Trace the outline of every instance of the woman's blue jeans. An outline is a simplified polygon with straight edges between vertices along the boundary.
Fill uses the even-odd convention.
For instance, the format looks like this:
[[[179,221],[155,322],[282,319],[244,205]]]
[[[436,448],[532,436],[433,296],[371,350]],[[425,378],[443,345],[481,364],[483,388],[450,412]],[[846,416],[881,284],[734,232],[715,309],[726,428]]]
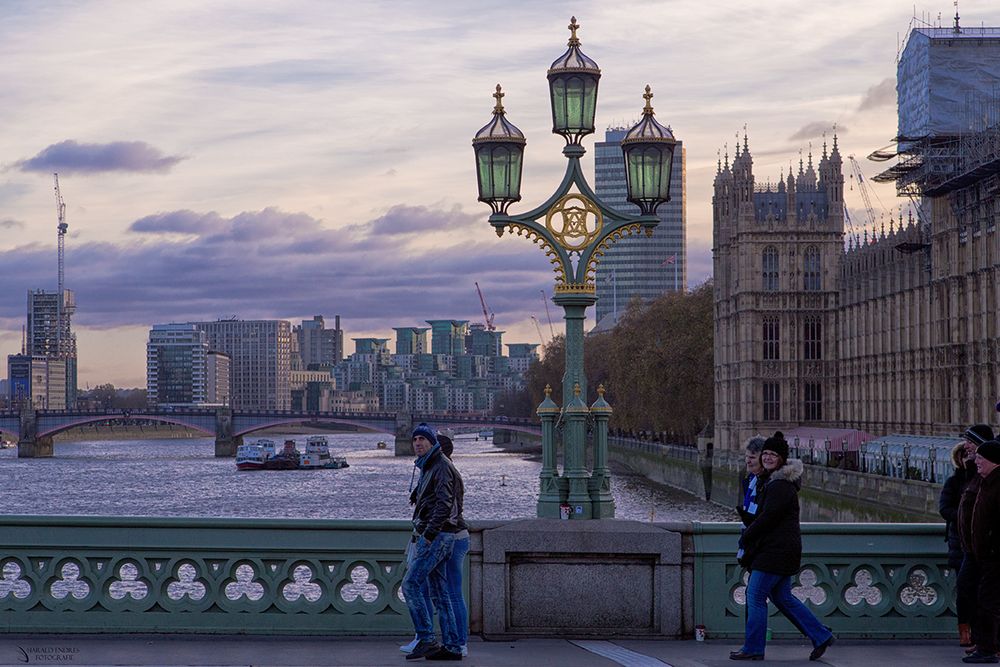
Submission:
[[[462,590],[462,570],[465,557],[470,547],[470,540],[467,536],[455,540],[451,556],[446,565],[446,573],[447,589],[454,615],[459,645],[466,645],[468,638],[468,613]]]
[[[752,570],[746,592],[747,618],[744,644],[741,650],[746,654],[763,655],[765,651],[768,614],[768,599],[774,603],[779,612],[788,618],[797,629],[810,639],[815,648],[833,636],[829,629],[822,625],[812,612],[791,593],[791,577]]]
[[[434,609],[438,611],[443,645],[450,651],[457,652],[461,651],[451,598],[447,589],[446,568],[454,550],[455,538],[454,533],[439,533],[431,543],[419,536],[414,546],[414,553],[402,583],[402,589],[419,641],[431,641],[435,639],[433,624]],[[433,604],[429,604],[425,591],[428,587]]]

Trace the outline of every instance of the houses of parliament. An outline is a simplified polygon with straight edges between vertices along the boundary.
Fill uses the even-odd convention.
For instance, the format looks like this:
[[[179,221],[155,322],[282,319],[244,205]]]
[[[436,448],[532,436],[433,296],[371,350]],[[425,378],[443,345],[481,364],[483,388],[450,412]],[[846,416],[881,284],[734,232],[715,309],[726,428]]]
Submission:
[[[737,449],[753,434],[808,428],[857,430],[870,434],[950,435],[960,433],[972,423],[996,424],[1000,362],[1000,93],[1000,27],[961,27],[957,12],[952,27],[917,26],[910,30],[897,62],[897,134],[889,148],[873,152],[868,159],[891,164],[873,180],[896,185],[897,194],[917,203],[918,216],[895,220],[870,235],[845,237],[843,162],[835,135],[829,150],[825,142],[815,169],[812,159],[775,183],[757,184],[747,135],[731,163],[719,164],[714,184],[713,227],[715,330],[715,444],[722,449]]]

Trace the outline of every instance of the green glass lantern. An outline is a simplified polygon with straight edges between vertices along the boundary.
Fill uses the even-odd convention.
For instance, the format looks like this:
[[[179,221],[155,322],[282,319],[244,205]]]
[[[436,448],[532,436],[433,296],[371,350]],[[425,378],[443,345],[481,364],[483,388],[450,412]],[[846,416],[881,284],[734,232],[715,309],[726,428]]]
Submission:
[[[559,134],[565,138],[568,144],[578,145],[583,137],[594,132],[598,84],[601,74],[597,63],[582,53],[576,32],[579,27],[574,16],[570,22],[571,37],[568,42],[568,50],[553,63],[547,73],[549,83],[553,123],[553,133]]]
[[[659,124],[654,117],[654,112],[650,102],[653,95],[647,84],[643,97],[646,101],[642,119],[627,132],[621,144],[625,162],[628,201],[640,207],[642,215],[655,215],[657,209],[660,204],[670,201],[670,188],[673,153],[677,143],[670,129]]]
[[[473,146],[476,157],[479,194],[479,201],[489,204],[494,213],[505,213],[510,204],[521,199],[520,192],[524,148],[526,143],[523,133],[506,119],[502,99],[501,85],[497,84],[495,93],[496,103],[491,121],[477,132],[473,140]]]

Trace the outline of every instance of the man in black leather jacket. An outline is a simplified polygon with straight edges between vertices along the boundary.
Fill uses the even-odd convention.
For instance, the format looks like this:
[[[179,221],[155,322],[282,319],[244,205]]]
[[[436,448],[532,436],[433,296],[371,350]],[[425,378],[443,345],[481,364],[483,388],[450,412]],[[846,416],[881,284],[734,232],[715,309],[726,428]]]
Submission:
[[[433,428],[421,422],[413,432],[413,448],[417,457],[415,463],[420,470],[419,480],[410,498],[414,502],[413,521],[415,535],[414,552],[402,585],[403,591],[419,642],[406,659],[461,660],[462,656],[455,617],[447,587],[445,567],[452,554],[456,533],[467,528],[462,515],[464,489],[461,476],[447,457],[443,455]],[[424,584],[429,585],[434,607],[438,610],[442,637],[440,644],[436,641],[433,626],[433,609],[429,608],[420,590]]]

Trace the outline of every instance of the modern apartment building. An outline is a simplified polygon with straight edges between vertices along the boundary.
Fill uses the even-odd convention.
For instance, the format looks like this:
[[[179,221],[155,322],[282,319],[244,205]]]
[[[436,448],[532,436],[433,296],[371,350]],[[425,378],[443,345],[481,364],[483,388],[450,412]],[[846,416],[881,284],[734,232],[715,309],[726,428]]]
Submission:
[[[437,354],[462,355],[465,351],[465,338],[468,332],[468,321],[441,319],[443,320],[429,320],[425,321],[431,326],[431,354]]]
[[[323,367],[331,367],[344,359],[344,343],[343,332],[340,326],[340,315],[335,316],[335,323],[334,328],[328,330],[323,316],[317,315],[311,320],[304,320],[292,329],[296,341],[303,369]]]
[[[398,355],[408,355],[423,354],[428,352],[427,345],[427,332],[429,329],[425,327],[395,327],[396,339],[395,353]]]
[[[670,291],[684,291],[687,282],[686,239],[686,196],[685,155],[683,141],[678,141],[673,156],[671,176],[671,200],[658,208],[657,214],[661,221],[651,236],[627,236],[611,246],[598,264],[595,278],[598,300],[596,305],[595,320],[599,325],[608,315],[621,314],[634,297],[650,302]],[[602,201],[615,210],[632,215],[639,215],[639,208],[627,201],[626,175],[621,143],[627,132],[628,127],[610,127],[605,134],[605,141],[595,143],[595,192]]]
[[[206,356],[206,399],[209,404],[228,406],[231,401],[231,358],[225,353],[210,350]]]
[[[193,324],[155,324],[150,331],[147,346],[147,401],[152,407],[178,406],[198,406],[208,403],[208,377],[207,358],[209,351],[207,335]]]
[[[191,323],[206,334],[209,349],[227,354],[231,361],[231,398],[230,403],[234,410],[289,410],[291,405],[291,324],[284,320],[234,320]]]

